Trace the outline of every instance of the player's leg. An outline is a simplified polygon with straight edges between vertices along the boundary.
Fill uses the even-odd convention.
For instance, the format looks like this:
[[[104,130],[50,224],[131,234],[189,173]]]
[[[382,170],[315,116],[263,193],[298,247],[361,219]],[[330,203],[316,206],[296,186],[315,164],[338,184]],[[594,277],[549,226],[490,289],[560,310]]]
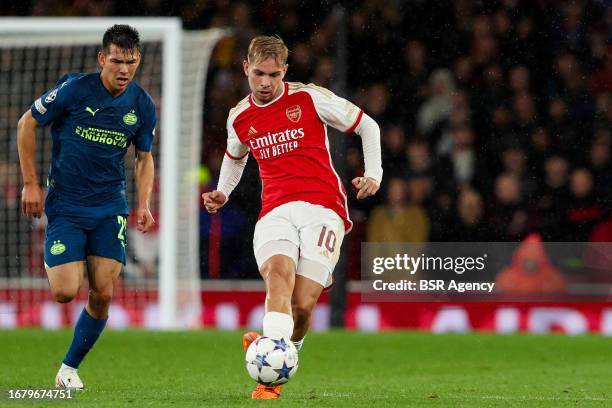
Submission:
[[[108,319],[108,312],[112,297],[114,288],[117,284],[122,267],[122,263],[114,259],[91,255],[87,257],[89,286],[88,301],[86,307],[86,311],[94,318],[100,320],[104,320]]]
[[[261,253],[276,253],[270,256],[263,263],[260,269],[260,273],[265,283],[266,289],[265,312],[262,328],[264,336],[273,338],[290,337],[293,331],[293,322],[291,304],[291,300],[295,281],[296,263],[293,259],[293,255],[280,254],[280,252],[292,252],[297,253],[297,247],[293,244],[287,241],[272,241],[263,246]]]
[[[49,222],[47,226],[47,234],[45,244],[45,264],[51,292],[54,300],[63,303],[71,301],[77,294],[81,286],[85,269],[85,256],[86,232],[82,229],[77,217],[57,216],[52,206],[48,206],[47,213]],[[56,387],[79,389],[83,388],[83,384],[77,373],[78,364],[65,358],[55,378]],[[75,338],[83,330],[78,321],[75,330]],[[74,339],[69,349],[73,349]]]
[[[291,219],[291,210],[293,203],[288,203],[278,207],[259,220],[256,225],[254,235],[254,252],[259,269],[266,286],[266,292],[265,313],[263,321],[263,336],[276,338],[285,337],[289,338],[293,331],[293,319],[291,315],[291,299],[293,291],[295,275],[299,253],[298,245],[299,241],[298,231]]]
[[[46,231],[44,261],[51,293],[54,300],[61,303],[66,303],[72,300],[77,294],[81,286],[85,269],[85,259],[86,233],[75,218],[56,214],[53,204],[48,202],[46,212],[48,220]]]
[[[298,350],[300,350],[307,332],[310,326],[311,318],[314,307],[324,288],[321,284],[301,274],[296,275],[294,290],[292,298],[292,312],[294,320],[294,328],[291,339]],[[325,270],[325,266],[306,259],[300,259],[299,264],[302,274],[304,269],[316,269]]]
[[[296,280],[292,298],[292,310],[294,321],[294,329],[291,339],[298,350],[300,350],[310,325],[313,310],[323,290],[332,284],[332,273],[338,260],[344,235],[344,225],[342,219],[333,211],[324,207],[304,202],[304,207],[300,213],[299,229],[300,241],[300,256],[298,263]]]
[[[51,293],[54,300],[60,303],[66,303],[71,301],[77,294],[82,284],[85,267],[85,261],[74,261],[52,267],[47,267],[46,270]]]
[[[125,261],[125,217],[121,215],[97,220],[87,234],[87,269],[90,288],[88,298],[88,302],[78,318],[72,342],[66,355],[58,376],[64,371],[76,370],[95,344],[106,325],[108,317],[108,310],[112,296],[114,285],[118,278],[122,265]]]
[[[298,231],[289,218],[291,202],[279,207],[258,221],[255,229],[254,240],[254,251],[261,275],[266,285],[266,291],[265,314],[263,320],[263,335],[272,338],[290,337],[293,331],[293,319],[291,315],[291,299],[295,282],[296,265],[299,254],[298,242]],[[282,386],[266,386],[259,384],[251,394],[253,399],[274,399],[279,397]],[[243,343],[246,348],[257,337],[256,333],[251,332],[243,335]]]

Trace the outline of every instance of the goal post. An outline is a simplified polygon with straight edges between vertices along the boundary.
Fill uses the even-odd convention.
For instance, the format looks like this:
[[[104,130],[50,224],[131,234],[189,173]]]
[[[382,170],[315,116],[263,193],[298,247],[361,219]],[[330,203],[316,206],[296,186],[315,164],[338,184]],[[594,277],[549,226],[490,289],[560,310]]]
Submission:
[[[158,259],[153,272],[135,273],[130,282],[135,291],[156,288],[156,293],[152,298],[158,303],[148,311],[155,327],[166,329],[198,327],[200,312],[200,284],[198,244],[199,185],[197,177],[184,176],[195,173],[200,164],[201,126],[205,81],[209,58],[216,42],[226,34],[226,29],[184,32],[179,18],[0,18],[0,70],[9,70],[11,79],[3,86],[0,79],[0,92],[3,98],[19,98],[13,105],[0,106],[0,147],[15,150],[14,138],[16,125],[15,110],[25,111],[31,102],[54,83],[64,73],[70,71],[88,71],[95,66],[95,53],[100,45],[104,31],[114,24],[129,24],[139,30],[144,48],[142,64],[137,75],[143,86],[153,97],[159,109],[158,136],[154,152],[159,178],[159,193],[154,199],[158,204],[158,216],[159,230],[156,234]],[[5,250],[0,255],[19,258],[15,266],[6,261],[5,271],[0,270],[0,289],[39,287],[43,275],[23,259],[40,255],[32,252],[31,238],[26,236],[34,228],[14,227],[25,221],[16,219],[12,211],[0,212],[0,222],[8,232],[14,230],[19,234],[18,245],[4,242]],[[37,159],[39,174],[44,174],[50,158],[50,141],[36,145],[43,157]],[[6,163],[7,168],[14,169],[15,152],[0,157],[0,164]],[[126,169],[128,188],[133,190],[133,173]],[[16,205],[17,195],[6,199],[10,206]],[[134,192],[128,192],[129,204],[134,207]],[[129,167],[129,154],[125,160]]]

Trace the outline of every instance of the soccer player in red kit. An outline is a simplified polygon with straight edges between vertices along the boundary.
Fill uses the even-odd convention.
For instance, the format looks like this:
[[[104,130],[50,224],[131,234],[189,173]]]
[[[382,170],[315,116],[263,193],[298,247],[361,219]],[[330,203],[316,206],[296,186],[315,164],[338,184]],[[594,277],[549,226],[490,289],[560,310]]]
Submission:
[[[323,289],[332,284],[332,272],[337,262],[343,237],[353,227],[348,213],[346,192],[331,160],[327,130],[328,125],[347,133],[356,133],[362,138],[365,166],[364,176],[352,180],[359,200],[377,193],[382,177],[380,131],[375,121],[352,103],[321,87],[283,81],[287,68],[288,49],[279,37],[259,36],[251,41],[243,67],[252,92],[230,111],[227,123],[228,140],[217,189],[202,195],[207,212],[215,213],[225,204],[242,175],[250,152],[258,162],[262,183],[262,207],[254,234],[254,251],[260,273],[266,284],[265,314],[263,320],[263,335],[272,338],[288,337],[300,349],[309,326],[312,311]],[[279,398],[281,387],[258,385],[251,395],[253,399]],[[251,332],[243,336],[245,349],[259,334]]]

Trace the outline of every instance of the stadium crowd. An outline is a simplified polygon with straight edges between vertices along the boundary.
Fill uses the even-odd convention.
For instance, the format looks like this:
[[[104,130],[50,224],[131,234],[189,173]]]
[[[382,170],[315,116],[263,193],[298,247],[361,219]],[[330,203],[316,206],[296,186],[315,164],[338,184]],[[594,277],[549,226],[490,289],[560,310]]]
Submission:
[[[204,118],[202,163],[214,175],[203,191],[215,186],[225,146],[227,112],[249,92],[241,66],[250,39],[257,34],[279,34],[290,48],[288,81],[314,82],[354,101],[380,124],[382,132],[384,183],[378,197],[359,202],[349,191],[349,204],[355,227],[344,244],[352,277],[359,275],[359,245],[364,241],[520,241],[535,232],[546,241],[612,241],[612,222],[609,211],[612,194],[612,43],[612,6],[605,0],[394,1],[388,0],[311,2],[292,0],[233,1],[224,0],[196,1],[63,1],[35,0],[3,3],[0,14],[14,3],[13,14],[54,15],[179,15],[187,29],[231,26],[234,34],[218,43],[209,72]],[[217,217],[201,214],[201,247],[203,277],[257,277],[250,239],[259,209],[259,189],[255,163],[252,159],[230,202]],[[347,142],[334,158],[345,182],[364,171],[359,137],[347,136]]]
[[[611,241],[609,214],[612,185],[611,149],[612,109],[612,9],[603,2],[592,1],[408,2],[380,1],[352,2],[346,9],[347,44],[346,87],[338,90],[336,78],[340,76],[337,56],[339,21],[331,6],[317,15],[293,2],[274,2],[274,17],[253,15],[245,2],[233,7],[235,36],[218,47],[209,85],[205,134],[208,140],[203,162],[217,173],[225,143],[225,119],[228,110],[247,93],[240,63],[251,36],[257,32],[275,32],[285,39],[291,49],[288,80],[323,85],[353,100],[381,124],[385,179],[382,192],[377,198],[359,202],[349,193],[349,204],[355,227],[345,242],[350,274],[357,277],[361,241],[417,242],[422,241],[520,241],[536,231],[545,241]],[[228,227],[216,226],[226,236],[238,237],[255,222],[259,186],[244,181],[232,199],[233,209],[241,215],[227,215]],[[349,136],[348,148],[335,158],[345,170],[344,183],[363,171],[359,138]],[[303,28],[301,16],[308,14],[317,20],[312,31]],[[259,21],[282,21],[270,31],[260,28]],[[229,253],[227,259],[245,262]],[[204,221],[203,236],[210,229]]]

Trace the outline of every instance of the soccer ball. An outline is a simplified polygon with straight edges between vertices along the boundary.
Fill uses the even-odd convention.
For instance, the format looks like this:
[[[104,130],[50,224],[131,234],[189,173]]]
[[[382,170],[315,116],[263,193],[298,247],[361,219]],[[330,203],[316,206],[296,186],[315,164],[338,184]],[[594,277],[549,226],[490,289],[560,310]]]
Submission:
[[[246,368],[250,376],[256,381],[261,384],[274,386],[286,383],[296,372],[298,368],[298,353],[296,348],[292,342],[287,338],[275,339],[263,336],[261,336],[254,340],[250,345],[246,353]]]

